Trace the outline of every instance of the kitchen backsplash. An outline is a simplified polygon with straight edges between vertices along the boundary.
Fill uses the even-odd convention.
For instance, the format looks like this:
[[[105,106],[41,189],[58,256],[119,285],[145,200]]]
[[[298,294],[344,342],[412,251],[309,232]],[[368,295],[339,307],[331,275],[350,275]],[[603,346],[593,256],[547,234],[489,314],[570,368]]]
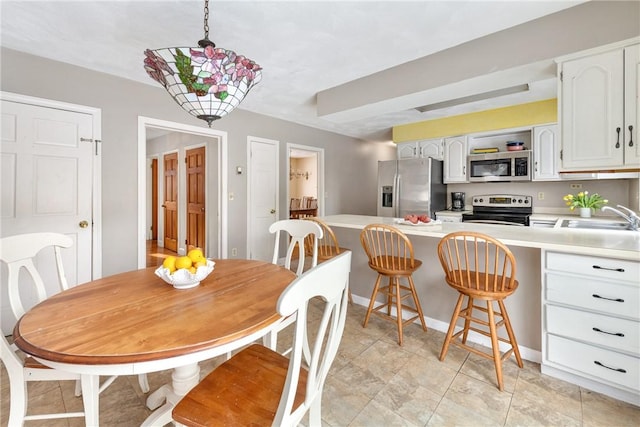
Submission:
[[[569,212],[562,198],[569,193],[574,194],[585,190],[591,193],[598,193],[609,201],[608,205],[613,206],[620,204],[631,208],[636,211],[640,211],[638,197],[639,179],[618,179],[610,180],[604,180],[545,182],[525,182],[521,183],[513,182],[454,184],[447,185],[448,198],[451,192],[460,191],[465,192],[465,203],[470,208],[473,195],[490,194],[509,194],[528,195],[533,198],[533,206],[534,212],[543,213],[556,213]],[[572,186],[581,185],[581,188],[572,188]],[[452,203],[449,198],[448,207]]]

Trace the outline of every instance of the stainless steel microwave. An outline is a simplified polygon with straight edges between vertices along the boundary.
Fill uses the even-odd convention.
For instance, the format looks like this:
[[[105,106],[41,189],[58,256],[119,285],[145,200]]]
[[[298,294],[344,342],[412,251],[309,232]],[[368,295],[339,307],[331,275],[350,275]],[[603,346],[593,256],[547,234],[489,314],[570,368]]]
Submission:
[[[467,169],[470,182],[516,181],[531,181],[531,150],[521,150],[486,154],[470,155],[467,156]]]

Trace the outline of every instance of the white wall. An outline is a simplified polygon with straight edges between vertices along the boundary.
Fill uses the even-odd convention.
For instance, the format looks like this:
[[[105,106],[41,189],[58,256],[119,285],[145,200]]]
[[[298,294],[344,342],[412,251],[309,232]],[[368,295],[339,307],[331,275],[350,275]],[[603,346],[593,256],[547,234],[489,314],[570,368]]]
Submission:
[[[102,138],[103,276],[137,268],[137,217],[146,213],[137,211],[137,159],[138,117],[141,116],[199,126],[207,125],[183,111],[160,86],[151,81],[147,85],[82,68],[2,48],[0,70],[0,90],[100,108],[102,112]],[[235,166],[246,168],[247,136],[251,135],[281,141],[280,195],[286,194],[286,143],[304,144],[325,149],[326,190],[325,213],[375,214],[377,160],[395,158],[395,148],[388,144],[376,144],[252,113],[239,109],[213,124],[212,128],[228,132],[228,191],[235,193],[235,199],[229,202],[229,233],[228,246],[239,248],[238,257],[246,257],[246,229],[247,189],[246,174],[236,175]],[[281,196],[280,212],[288,212],[288,200]],[[251,91],[260,91],[260,84]]]

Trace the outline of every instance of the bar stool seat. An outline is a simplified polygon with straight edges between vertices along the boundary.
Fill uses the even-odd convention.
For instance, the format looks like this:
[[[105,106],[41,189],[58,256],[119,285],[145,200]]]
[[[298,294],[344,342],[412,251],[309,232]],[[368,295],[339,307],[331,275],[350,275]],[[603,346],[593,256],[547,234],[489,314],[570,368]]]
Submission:
[[[444,272],[447,284],[457,291],[459,295],[442,349],[440,356],[442,362],[445,358],[450,344],[458,346],[483,357],[494,361],[498,386],[502,392],[503,388],[502,362],[514,354],[519,368],[523,366],[516,339],[503,301],[515,292],[519,282],[515,279],[516,271],[516,260],[508,247],[496,239],[481,233],[464,231],[447,234],[438,244],[438,255]],[[469,330],[491,338],[492,351],[490,354],[466,344]],[[499,342],[507,343],[511,347],[501,357],[500,353]],[[453,333],[458,319],[464,319],[464,326],[459,332]],[[500,327],[505,327],[507,338],[499,337],[498,332]],[[479,312],[484,313],[486,317],[479,318],[474,315]],[[476,305],[476,300],[486,302],[482,305]],[[463,309],[465,298],[467,302]]]
[[[415,259],[412,243],[404,233],[395,227],[383,224],[372,224],[366,226],[360,234],[360,240],[369,260],[369,267],[378,273],[366,315],[362,326],[366,327],[372,313],[397,324],[399,346],[403,344],[403,326],[416,320],[420,320],[423,330],[428,330],[416,291],[412,275],[422,264],[422,261]],[[384,302],[375,307],[377,294],[383,294]],[[405,321],[402,315],[403,311],[416,314]],[[388,278],[388,284],[380,287],[383,276]],[[407,305],[403,302],[407,299],[412,299],[414,306]],[[392,308],[396,309],[396,317],[392,317]],[[406,279],[407,285],[402,283],[400,279]]]

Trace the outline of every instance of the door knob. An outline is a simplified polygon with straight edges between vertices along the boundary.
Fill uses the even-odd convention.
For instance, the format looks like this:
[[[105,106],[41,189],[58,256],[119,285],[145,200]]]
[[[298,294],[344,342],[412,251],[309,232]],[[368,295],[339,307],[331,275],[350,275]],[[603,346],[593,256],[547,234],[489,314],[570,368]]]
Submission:
[[[84,220],[82,221],[80,221],[79,224],[80,228],[87,228],[89,224],[88,221]]]
[[[275,209],[271,209],[270,213],[273,214],[277,213],[276,212],[276,210]]]

